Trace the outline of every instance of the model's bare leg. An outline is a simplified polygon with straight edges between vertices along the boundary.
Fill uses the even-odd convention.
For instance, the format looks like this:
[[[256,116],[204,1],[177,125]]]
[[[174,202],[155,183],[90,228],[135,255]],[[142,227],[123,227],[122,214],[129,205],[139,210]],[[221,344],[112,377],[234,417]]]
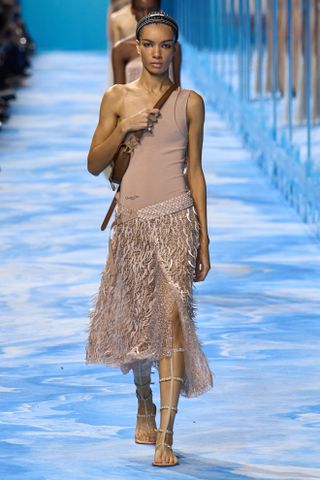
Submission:
[[[178,464],[178,460],[172,449],[173,439],[173,431],[175,416],[176,416],[179,397],[184,375],[184,354],[181,328],[179,314],[176,306],[173,313],[173,351],[172,356],[161,359],[159,363],[159,375],[161,403],[160,414],[160,427],[157,433],[157,442],[153,464],[156,466],[173,466]]]
[[[156,407],[153,403],[152,399],[151,380],[151,363],[148,361],[140,361],[133,367],[134,376],[134,380],[136,387],[136,393],[138,401],[138,408],[135,438],[136,443],[143,444],[156,444],[156,425],[155,421],[156,411]]]

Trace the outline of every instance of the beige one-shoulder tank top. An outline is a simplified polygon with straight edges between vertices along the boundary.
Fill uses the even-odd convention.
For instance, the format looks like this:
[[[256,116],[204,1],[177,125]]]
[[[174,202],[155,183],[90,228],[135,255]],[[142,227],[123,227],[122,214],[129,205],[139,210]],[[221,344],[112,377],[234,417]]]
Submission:
[[[121,205],[129,209],[136,210],[168,200],[180,195],[188,190],[184,174],[184,169],[186,165],[186,155],[188,139],[188,132],[186,108],[190,91],[179,87],[171,95],[163,107],[158,122],[154,124],[153,131],[144,133],[141,142],[136,146],[131,158],[129,166],[122,180],[120,193],[118,200]]]

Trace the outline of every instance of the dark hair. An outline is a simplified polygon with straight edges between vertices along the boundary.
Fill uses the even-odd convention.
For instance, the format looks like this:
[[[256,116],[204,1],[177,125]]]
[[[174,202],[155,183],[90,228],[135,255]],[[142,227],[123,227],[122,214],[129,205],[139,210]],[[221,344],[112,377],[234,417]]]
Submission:
[[[173,18],[162,11],[156,11],[147,15],[140,20],[137,25],[136,30],[136,37],[139,41],[141,31],[144,26],[151,24],[163,24],[167,25],[171,27],[174,33],[175,37],[175,42],[177,42],[179,31],[178,24]]]
[[[136,6],[136,1],[138,0],[131,0],[131,5],[134,9]],[[158,7],[161,8],[161,0],[157,0]]]

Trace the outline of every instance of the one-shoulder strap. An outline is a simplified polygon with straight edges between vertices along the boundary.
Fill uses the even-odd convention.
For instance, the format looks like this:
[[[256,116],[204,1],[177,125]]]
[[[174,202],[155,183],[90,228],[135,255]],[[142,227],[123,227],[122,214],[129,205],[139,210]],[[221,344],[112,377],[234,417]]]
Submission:
[[[174,111],[174,119],[177,127],[182,135],[185,137],[187,136],[188,127],[187,120],[187,105],[191,90],[187,89],[180,89],[179,93],[176,99]]]
[[[175,84],[172,84],[169,88],[157,102],[154,107],[154,108],[161,109],[164,104],[167,100],[173,91],[177,89],[179,87]]]
[[[170,96],[172,92],[178,88],[178,85],[174,84],[172,84],[161,97],[156,103],[153,108],[160,109],[161,109]],[[145,129],[141,129],[143,130],[139,130],[132,133],[136,138],[138,140],[140,140],[145,132]]]

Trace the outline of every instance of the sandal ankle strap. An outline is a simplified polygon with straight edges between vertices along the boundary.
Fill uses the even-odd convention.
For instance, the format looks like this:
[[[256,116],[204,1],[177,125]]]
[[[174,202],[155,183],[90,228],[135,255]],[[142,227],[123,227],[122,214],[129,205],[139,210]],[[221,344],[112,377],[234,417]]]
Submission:
[[[168,405],[164,405],[160,407],[160,411],[164,409],[170,409],[177,413],[178,411],[179,410],[175,407]]]
[[[164,429],[166,430],[159,428],[158,427],[157,432],[161,433],[165,433],[168,434],[173,435],[173,431],[172,430]]]
[[[151,383],[151,379],[149,379],[146,383],[142,384],[136,383],[136,381],[134,381],[134,384],[138,387],[143,387],[149,385]]]
[[[152,398],[152,391],[150,387],[148,395],[145,397],[144,397],[140,394],[139,389],[136,389],[136,395],[138,399],[138,400],[147,402],[148,401]]]
[[[160,443],[156,444],[156,448],[161,447],[159,446],[164,446],[170,449],[171,450],[172,450],[172,446],[168,444],[163,442],[164,443]]]
[[[160,383],[165,381],[174,380],[178,381],[182,383],[184,382],[183,378],[174,376],[170,376],[166,377],[163,377],[159,379],[159,381]]]
[[[147,414],[137,414],[137,417],[142,418],[156,417],[156,414],[154,413],[149,413]]]

